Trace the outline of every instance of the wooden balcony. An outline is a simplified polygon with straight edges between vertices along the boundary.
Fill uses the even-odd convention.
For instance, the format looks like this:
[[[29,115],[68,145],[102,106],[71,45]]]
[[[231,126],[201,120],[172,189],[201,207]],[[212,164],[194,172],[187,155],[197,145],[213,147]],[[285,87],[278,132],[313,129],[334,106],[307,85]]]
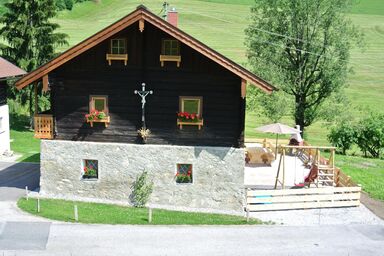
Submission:
[[[54,127],[53,116],[48,114],[38,114],[34,116],[34,127],[35,133],[34,137],[36,138],[43,139],[53,139],[54,129]]]

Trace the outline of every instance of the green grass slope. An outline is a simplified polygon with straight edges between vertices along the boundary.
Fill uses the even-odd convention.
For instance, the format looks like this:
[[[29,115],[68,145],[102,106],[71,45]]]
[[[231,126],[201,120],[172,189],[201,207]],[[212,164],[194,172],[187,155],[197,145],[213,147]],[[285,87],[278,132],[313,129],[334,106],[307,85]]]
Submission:
[[[231,59],[242,65],[246,66],[246,61],[244,41],[244,30],[249,23],[251,0],[191,0],[187,1],[175,0],[170,3],[178,8],[180,17],[179,24],[180,28]],[[349,76],[348,82],[349,86],[346,92],[355,109],[370,109],[374,111],[384,111],[382,107],[384,94],[384,53],[382,49],[384,44],[384,1],[378,0],[364,0],[354,7],[349,16],[352,22],[364,30],[366,37],[366,48],[364,52],[359,49],[353,49],[351,59],[351,67],[354,73]],[[128,0],[124,1],[118,0],[104,0],[99,4],[88,2],[76,5],[72,12],[67,11],[61,12],[56,20],[61,26],[61,30],[70,36],[69,42],[71,46],[77,43],[134,10],[138,4],[145,4],[153,13],[159,13],[162,6],[163,0],[146,0],[138,1]],[[327,144],[326,137],[327,132],[326,125],[319,122],[308,128],[308,138],[312,143],[321,144]],[[248,137],[253,137],[258,135],[248,129],[269,121],[257,117],[248,113],[247,118],[247,128],[246,133]],[[288,117],[283,120],[288,123],[292,123],[292,119]]]
[[[246,66],[244,39],[244,30],[250,22],[250,10],[253,0],[174,0],[170,3],[178,8],[180,17],[179,24],[180,28],[241,65]],[[349,86],[345,91],[352,102],[357,116],[361,115],[359,109],[378,111],[383,112],[384,94],[384,53],[383,49],[384,43],[384,0],[361,0],[351,11],[349,15],[352,22],[362,28],[366,36],[366,48],[364,52],[359,49],[353,49],[351,59],[351,67],[354,72],[349,77],[348,82]],[[154,13],[159,13],[162,7],[163,0],[103,0],[98,4],[91,1],[77,4],[72,11],[62,11],[54,21],[61,25],[60,31],[68,33],[70,46],[74,45],[131,12],[140,4],[144,4]],[[327,125],[317,122],[307,129],[308,138],[312,144],[326,144]],[[260,136],[252,131],[253,128],[269,121],[247,112],[246,137]],[[293,125],[291,117],[286,117],[283,121]],[[8,0],[0,0],[0,13],[2,4]]]

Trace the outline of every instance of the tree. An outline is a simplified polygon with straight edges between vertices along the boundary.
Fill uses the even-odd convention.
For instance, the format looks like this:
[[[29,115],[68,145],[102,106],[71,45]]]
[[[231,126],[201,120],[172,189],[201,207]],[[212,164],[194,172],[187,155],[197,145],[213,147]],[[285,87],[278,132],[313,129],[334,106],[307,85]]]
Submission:
[[[349,150],[356,140],[356,129],[352,124],[348,122],[343,122],[345,123],[340,123],[333,127],[332,127],[330,132],[328,135],[328,139],[331,144],[341,150],[342,154],[345,155],[347,150]]]
[[[252,22],[246,30],[246,36],[247,54],[249,62],[255,71],[265,79],[279,86],[281,90],[293,97],[295,102],[294,113],[295,122],[303,129],[313,123],[318,117],[320,107],[327,98],[344,86],[348,72],[348,63],[350,55],[350,50],[354,42],[358,42],[362,35],[346,17],[345,13],[352,4],[351,0],[257,0],[251,9],[252,15]]]
[[[54,0],[14,0],[5,4],[7,11],[0,19],[0,23],[5,24],[0,30],[0,37],[5,41],[5,45],[1,45],[2,55],[9,60],[27,71],[30,71],[52,59],[55,55],[55,50],[57,46],[67,45],[66,34],[54,32],[59,28],[58,24],[52,23],[48,20],[56,16],[56,8]],[[32,113],[32,89],[27,89],[16,93],[15,97],[21,100],[25,104],[28,100],[30,104],[30,113]]]
[[[372,114],[359,122],[359,128],[357,134],[357,144],[366,157],[368,152],[375,158],[379,158],[382,150],[384,149],[384,114],[378,114],[370,113]]]

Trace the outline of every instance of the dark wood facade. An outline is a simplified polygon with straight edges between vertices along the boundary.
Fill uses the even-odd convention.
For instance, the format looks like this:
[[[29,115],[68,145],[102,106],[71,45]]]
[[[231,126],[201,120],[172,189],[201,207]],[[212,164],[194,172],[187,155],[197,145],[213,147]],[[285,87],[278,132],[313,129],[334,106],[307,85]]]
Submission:
[[[122,38],[127,38],[128,62],[126,67],[122,61],[113,61],[110,67],[105,56],[109,49],[110,38],[61,66],[49,74],[52,97],[52,113],[55,117],[56,129],[56,139],[69,140],[100,141],[132,143],[137,143],[141,141],[137,135],[137,131],[141,126],[141,100],[133,91],[141,89],[141,83],[145,82],[148,90],[153,90],[155,94],[147,96],[146,113],[146,125],[152,131],[147,143],[154,144],[221,146],[240,146],[243,141],[245,101],[241,96],[241,79],[226,69],[182,43],[181,46],[181,66],[176,68],[176,63],[170,62],[161,67],[159,57],[161,50],[161,39],[172,37],[149,23],[145,24],[144,32],[139,31],[137,22],[111,38]],[[179,109],[179,96],[203,96],[203,110],[204,126],[200,131],[194,126],[185,126],[181,131],[176,124],[176,113]],[[95,124],[92,128],[85,122],[84,115],[89,112],[89,95],[107,95],[111,120],[110,126],[106,128],[103,124]]]
[[[0,81],[0,106],[7,104],[6,89],[6,85],[7,87],[6,81]]]

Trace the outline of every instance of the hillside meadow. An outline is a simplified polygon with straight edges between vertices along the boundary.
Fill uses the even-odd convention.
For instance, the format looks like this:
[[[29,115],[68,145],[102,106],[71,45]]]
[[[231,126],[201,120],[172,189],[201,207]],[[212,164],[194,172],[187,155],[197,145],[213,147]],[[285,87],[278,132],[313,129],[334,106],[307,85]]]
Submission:
[[[383,112],[384,82],[384,53],[383,49],[384,43],[384,3],[380,0],[366,0],[359,3],[348,15],[352,22],[364,31],[366,44],[364,49],[353,49],[351,59],[351,73],[349,77],[346,93],[353,106],[353,111],[358,118],[369,110]],[[170,3],[177,7],[180,16],[179,27],[196,38],[243,66],[247,67],[247,60],[245,54],[244,37],[244,30],[249,23],[251,0],[206,0],[202,1],[192,0],[187,1],[175,0]],[[62,11],[55,21],[61,25],[61,31],[68,34],[70,47],[132,11],[140,4],[144,4],[154,13],[159,13],[162,7],[163,0],[139,1],[104,0],[99,4],[88,2],[79,4],[71,11]],[[312,144],[323,145],[328,144],[326,138],[328,123],[318,122],[307,128],[307,138]],[[249,111],[247,114],[246,133],[247,138],[262,137],[266,135],[257,133],[252,129],[269,121]],[[285,123],[293,125],[292,117],[288,116],[283,119]]]
[[[350,66],[353,71],[349,76],[346,94],[352,103],[352,110],[356,118],[366,115],[369,111],[384,112],[384,0],[363,0],[350,11],[348,16],[353,23],[361,28],[365,34],[365,50],[353,49],[351,53],[351,61]],[[179,14],[179,27],[199,40],[238,63],[247,67],[244,42],[244,29],[248,26],[250,17],[250,10],[253,0],[174,0],[170,3],[178,8]],[[101,3],[87,2],[75,5],[73,11],[63,11],[53,20],[61,25],[60,31],[69,34],[69,47],[58,49],[58,51],[63,51],[81,41],[134,10],[139,4],[143,4],[156,14],[160,13],[162,6],[163,0],[101,0]],[[339,166],[357,182],[362,184],[365,191],[375,198],[383,200],[383,161],[349,156],[336,156],[336,165]],[[20,161],[39,161],[39,142],[33,138],[33,132],[27,130],[18,120],[14,119],[11,133],[13,150],[23,155]],[[328,145],[326,137],[329,124],[322,122],[317,122],[306,129],[306,138],[312,145]],[[246,136],[248,140],[267,137],[273,138],[273,135],[255,133],[255,127],[268,123],[269,121],[262,117],[258,117],[254,112],[248,110],[246,121]],[[285,116],[281,122],[293,125],[292,116]],[[7,0],[0,0],[0,15],[4,10],[2,4]]]

